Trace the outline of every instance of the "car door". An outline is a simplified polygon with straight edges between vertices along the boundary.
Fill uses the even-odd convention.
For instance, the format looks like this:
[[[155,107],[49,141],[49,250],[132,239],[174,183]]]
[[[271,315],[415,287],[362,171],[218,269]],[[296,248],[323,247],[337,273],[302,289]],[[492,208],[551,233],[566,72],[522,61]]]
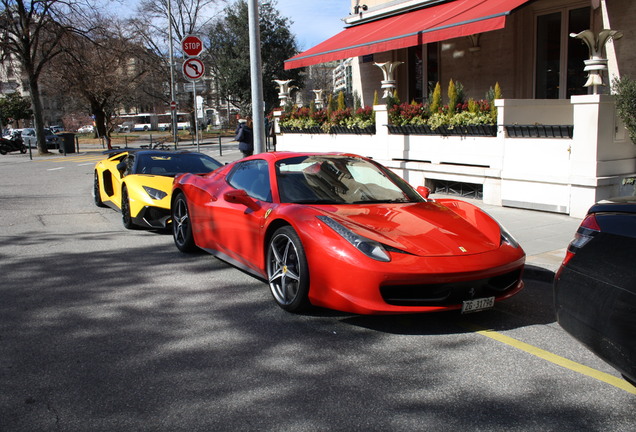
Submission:
[[[104,188],[108,195],[111,201],[117,208],[121,209],[121,199],[122,185],[124,177],[130,173],[134,163],[134,154],[125,154],[123,155],[119,155],[108,162],[106,171],[103,176]],[[121,166],[124,168],[120,170]]]
[[[22,130],[22,137],[24,145],[28,147],[36,147],[37,145],[37,141],[35,131],[36,130],[29,128]]]
[[[227,187],[219,197],[220,203],[215,208],[212,221],[214,232],[219,244],[225,253],[261,274],[264,261],[263,243],[264,223],[267,216],[273,205],[272,200],[271,186],[268,163],[264,160],[258,159],[254,159],[237,163],[227,177]]]

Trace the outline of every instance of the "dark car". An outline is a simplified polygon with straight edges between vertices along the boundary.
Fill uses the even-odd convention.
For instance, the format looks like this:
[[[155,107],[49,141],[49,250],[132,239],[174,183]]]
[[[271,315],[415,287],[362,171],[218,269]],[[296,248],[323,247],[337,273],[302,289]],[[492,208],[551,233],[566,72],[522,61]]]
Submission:
[[[636,386],[636,259],[636,197],[624,197],[601,202],[591,207],[568,248],[567,254],[555,278],[554,284],[555,304],[558,322],[566,331],[615,368],[629,381]]]

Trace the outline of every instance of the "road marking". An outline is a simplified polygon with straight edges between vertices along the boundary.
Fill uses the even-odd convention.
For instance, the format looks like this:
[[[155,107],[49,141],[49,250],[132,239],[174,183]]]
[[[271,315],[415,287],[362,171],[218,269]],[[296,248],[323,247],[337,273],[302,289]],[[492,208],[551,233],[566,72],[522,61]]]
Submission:
[[[526,352],[530,354],[565,368],[593,378],[611,385],[632,394],[636,394],[636,388],[626,381],[622,379],[589,367],[560,356],[526,343],[492,330],[483,328],[473,324],[466,323],[465,326],[479,334]]]
[[[65,168],[66,167],[56,167],[58,168],[52,168],[46,170],[48,171],[61,170]]]
[[[105,156],[94,154],[87,154],[83,155],[65,156],[46,158],[34,160],[37,162],[50,162],[57,163],[72,162],[95,161],[103,160]]]

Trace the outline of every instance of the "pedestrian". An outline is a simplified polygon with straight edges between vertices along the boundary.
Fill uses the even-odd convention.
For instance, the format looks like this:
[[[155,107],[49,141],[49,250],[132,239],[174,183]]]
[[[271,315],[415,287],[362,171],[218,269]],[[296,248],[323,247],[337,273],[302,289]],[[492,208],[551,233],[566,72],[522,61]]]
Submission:
[[[239,119],[238,124],[236,131],[235,141],[239,141],[239,149],[242,153],[244,158],[253,154],[253,141],[252,122],[249,117],[245,119]]]

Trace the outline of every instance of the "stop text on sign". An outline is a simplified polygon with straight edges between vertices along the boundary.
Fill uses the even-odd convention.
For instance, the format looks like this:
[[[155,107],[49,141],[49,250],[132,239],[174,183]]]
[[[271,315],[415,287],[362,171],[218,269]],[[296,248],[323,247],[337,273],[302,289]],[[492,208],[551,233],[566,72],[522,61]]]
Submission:
[[[201,53],[203,49],[203,45],[201,40],[198,36],[192,35],[188,35],[183,39],[181,43],[182,49],[185,54],[190,57],[196,57]]]

